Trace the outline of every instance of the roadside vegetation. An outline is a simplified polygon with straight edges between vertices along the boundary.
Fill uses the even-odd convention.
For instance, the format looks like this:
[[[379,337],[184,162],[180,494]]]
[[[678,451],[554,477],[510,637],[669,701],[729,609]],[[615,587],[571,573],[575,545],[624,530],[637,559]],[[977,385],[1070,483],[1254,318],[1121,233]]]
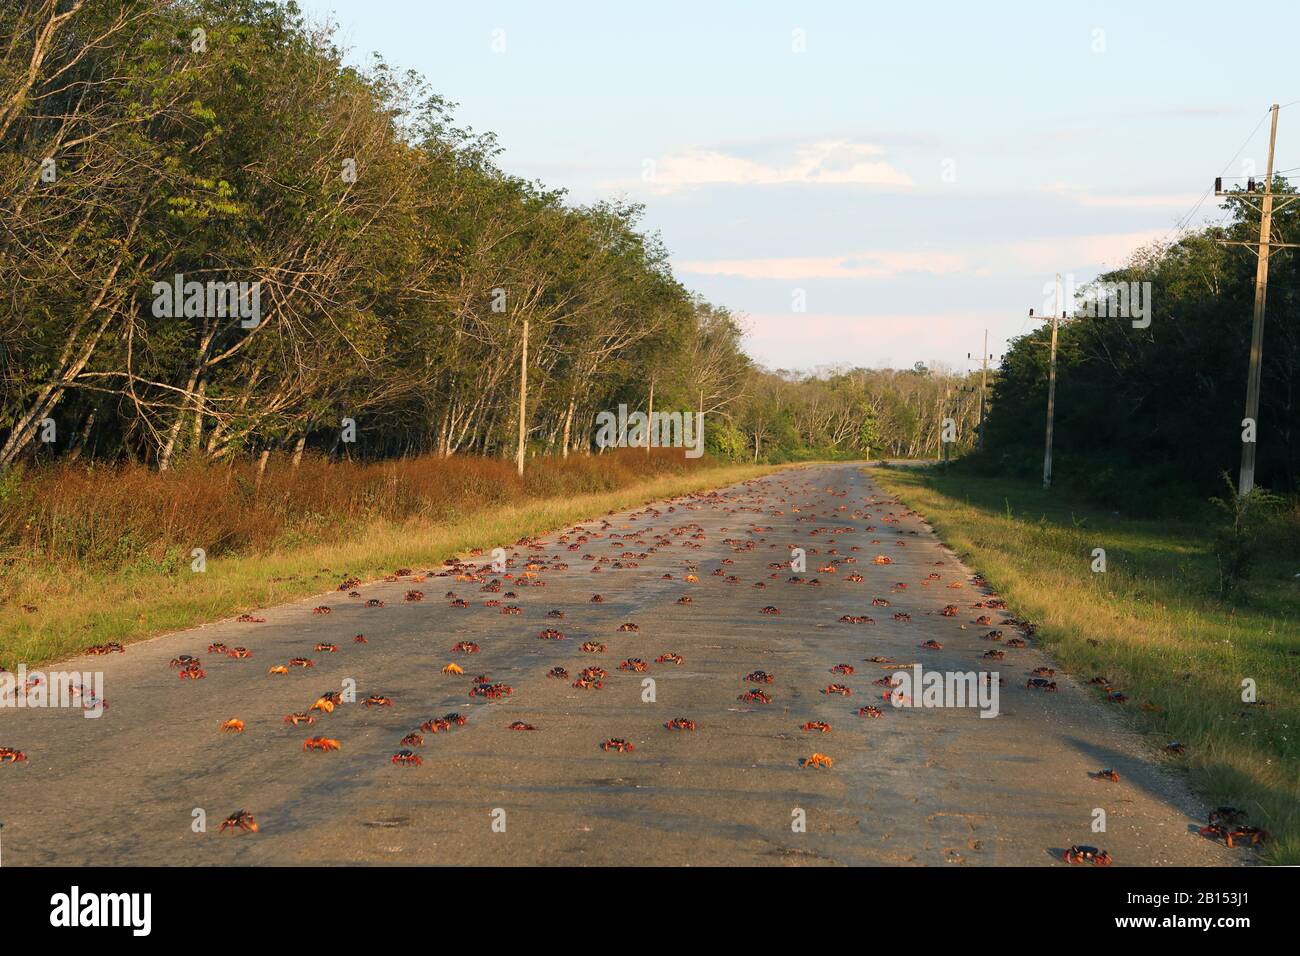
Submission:
[[[770,471],[772,466],[732,465],[684,458],[679,450],[627,450],[541,463],[524,483],[510,464],[499,460],[429,457],[368,465],[305,460],[300,467],[266,471],[259,486],[255,463],[185,468],[162,473],[140,466],[88,470],[74,467],[47,471],[27,481],[3,485],[0,511],[0,666],[32,665],[81,653],[88,646],[109,641],[129,642],[332,589],[349,576],[371,581],[403,566],[427,570],[454,555],[491,548],[645,502],[733,483]],[[204,548],[205,571],[195,572],[193,548]]]
[[[1207,503],[1178,519],[1117,511],[1090,503],[1083,494],[1044,490],[1034,482],[927,469],[873,469],[881,485],[927,518],[946,542],[1022,614],[1036,624],[1038,639],[1075,681],[1085,685],[1093,676],[1106,676],[1130,698],[1124,711],[1170,765],[1185,769],[1210,806],[1236,805],[1273,835],[1260,856],[1273,863],[1300,864],[1300,507],[1278,503],[1268,522],[1244,529],[1238,519]],[[1222,597],[1223,548],[1234,554],[1249,547],[1251,566]],[[1106,572],[1092,571],[1096,548],[1105,549]],[[1243,680],[1256,684],[1255,703],[1243,702]],[[1186,747],[1183,757],[1164,753],[1174,740]]]

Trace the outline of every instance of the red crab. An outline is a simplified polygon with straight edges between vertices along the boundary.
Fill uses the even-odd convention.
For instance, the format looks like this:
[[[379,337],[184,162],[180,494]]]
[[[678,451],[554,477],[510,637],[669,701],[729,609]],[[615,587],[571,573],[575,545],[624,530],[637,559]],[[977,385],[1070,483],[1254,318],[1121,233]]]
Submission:
[[[208,648],[208,653],[219,653],[223,654],[228,652],[228,648],[224,643],[218,642],[212,642]]]
[[[928,640],[919,645],[921,648],[928,649],[939,650],[943,649],[943,644],[935,640]]]
[[[508,729],[516,731],[535,731],[537,728],[533,725],[524,722],[519,720],[517,720],[508,725]]]
[[[622,662],[619,666],[620,670],[635,672],[639,673],[647,670],[648,666],[643,660],[635,658],[631,658]]]
[[[1086,863],[1096,866],[1106,866],[1111,864],[1112,860],[1107,851],[1090,846],[1080,845],[1075,845],[1062,852],[1062,859],[1072,864]]]
[[[767,615],[780,615],[781,613],[780,609],[773,606],[766,606],[760,609],[760,613]]]
[[[298,712],[286,716],[283,721],[287,724],[291,724],[296,727],[304,723],[308,725],[314,724],[315,718],[310,713],[304,712]]]
[[[883,717],[883,712],[880,708],[870,705],[868,705],[860,708],[857,712],[858,717],[873,718],[879,718]]]
[[[392,706],[392,700],[386,696],[380,695],[371,695],[364,701],[364,705],[368,708],[375,706],[384,706],[382,707]]]
[[[9,747],[0,747],[0,763],[14,763],[27,760],[27,756],[23,751]]]
[[[580,650],[590,653],[601,653],[605,652],[607,648],[605,644],[592,641],[588,641],[580,645]]]
[[[359,644],[366,644],[369,642],[363,634],[358,634],[353,639],[354,643]]]
[[[422,758],[417,754],[410,750],[403,749],[396,752],[391,758],[391,763],[399,765],[410,766],[422,766]]]
[[[314,614],[326,615],[332,613],[332,608],[328,606],[322,605],[314,608],[312,612]]]
[[[630,622],[627,622],[620,625],[618,629],[619,632],[639,632],[640,628],[638,624]]]
[[[250,614],[245,613],[238,616],[235,620],[239,623],[265,623],[266,619],[262,617],[258,617]]]
[[[406,602],[418,602],[424,600],[424,592],[417,590],[411,590],[406,593],[405,598]]]
[[[1097,779],[1104,779],[1108,781],[1116,783],[1120,782],[1120,776],[1118,772],[1111,768],[1103,768],[1093,776]]]
[[[466,641],[460,641],[451,648],[452,652],[469,653],[479,653],[480,647],[477,643]]]
[[[564,634],[556,628],[547,628],[538,633],[538,638],[542,640],[564,640]]]
[[[423,746],[425,742],[423,736],[417,732],[412,732],[403,737],[399,743],[401,747]]]
[[[1026,684],[1026,688],[1043,690],[1050,692],[1055,692],[1057,688],[1056,682],[1041,678],[1030,678]]]
[[[827,695],[836,694],[843,696],[851,696],[851,689],[843,684],[833,683],[823,689],[822,693]]]
[[[227,652],[227,656],[234,659],[247,659],[253,657],[252,652],[245,647],[239,646],[231,649]]]
[[[772,699],[769,695],[758,689],[754,689],[739,695],[738,700],[748,703],[770,704]]]
[[[823,721],[807,721],[802,728],[805,731],[818,731],[822,733],[827,733],[831,732],[832,728],[830,724]]]
[[[611,750],[615,750],[619,752],[632,752],[634,748],[633,744],[621,738],[608,738],[601,745],[603,750],[607,752]]]
[[[567,680],[570,676],[568,671],[561,666],[556,666],[547,672],[547,677],[557,679]]]
[[[241,809],[232,814],[220,825],[219,832],[223,832],[228,829],[239,830],[246,832],[258,832],[259,828],[253,817],[248,811]]]
[[[679,655],[672,652],[668,652],[656,658],[656,663],[664,664],[664,663],[680,665],[684,663],[684,659]]]
[[[692,719],[681,717],[671,719],[665,725],[666,729],[671,730],[679,730],[694,731],[696,728],[696,722]]]

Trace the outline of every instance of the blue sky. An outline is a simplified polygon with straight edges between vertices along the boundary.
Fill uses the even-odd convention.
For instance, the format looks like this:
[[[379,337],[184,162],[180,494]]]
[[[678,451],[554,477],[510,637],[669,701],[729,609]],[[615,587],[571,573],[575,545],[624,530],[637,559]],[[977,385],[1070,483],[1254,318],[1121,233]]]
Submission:
[[[991,353],[1000,354],[1007,338],[1026,332],[1058,270],[1081,284],[1148,242],[1169,238],[1189,215],[1192,227],[1223,216],[1207,192],[1215,176],[1264,173],[1270,103],[1281,102],[1276,167],[1300,168],[1300,79],[1294,54],[1300,4],[1259,2],[1246,15],[1222,3],[957,3],[900,4],[813,2],[434,2],[430,0],[298,0],[311,17],[337,22],[339,40],[360,64],[375,50],[394,66],[418,70],[455,103],[460,123],[498,134],[507,171],[568,190],[574,203],[623,194],[647,204],[646,226],[661,233],[682,283],[743,316],[749,353],[771,368],[808,369],[830,365],[909,366],[917,360],[964,369],[988,327]]]

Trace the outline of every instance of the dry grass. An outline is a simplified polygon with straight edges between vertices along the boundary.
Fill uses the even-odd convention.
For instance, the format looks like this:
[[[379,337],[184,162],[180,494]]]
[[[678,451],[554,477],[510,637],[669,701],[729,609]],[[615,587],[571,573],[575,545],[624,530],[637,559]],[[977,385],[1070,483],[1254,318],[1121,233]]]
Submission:
[[[65,467],[26,474],[0,498],[0,595],[0,665],[35,664],[70,656],[97,642],[137,640],[331,589],[344,575],[372,580],[400,566],[431,566],[474,547],[487,548],[648,501],[740,481],[775,469],[689,461],[671,450],[653,454],[628,450],[615,454],[531,463],[527,480],[520,482],[511,464],[493,460],[431,458],[380,464],[305,462],[299,470],[268,471],[259,490],[252,468],[193,468],[160,475],[141,468],[87,470]],[[191,572],[191,548],[206,549],[206,571]]]
[[[1249,602],[1230,607],[1214,599],[1215,562],[1209,550],[1210,533],[1205,523],[1120,517],[1026,483],[924,472],[875,470],[872,476],[928,519],[947,543],[975,568],[1011,603],[1013,611],[1038,623],[1040,639],[1061,666],[1081,681],[1104,674],[1131,697],[1126,709],[1137,727],[1148,734],[1154,753],[1188,771],[1192,783],[1212,805],[1237,805],[1273,834],[1262,858],[1278,863],[1300,864],[1300,583],[1294,576],[1300,567],[1291,555],[1272,548],[1251,578]],[[1254,679],[1262,705],[1243,704],[1241,682]],[[1091,571],[1093,548],[1106,549],[1107,573]],[[1186,745],[1186,757],[1165,757],[1162,748],[1174,739]]]

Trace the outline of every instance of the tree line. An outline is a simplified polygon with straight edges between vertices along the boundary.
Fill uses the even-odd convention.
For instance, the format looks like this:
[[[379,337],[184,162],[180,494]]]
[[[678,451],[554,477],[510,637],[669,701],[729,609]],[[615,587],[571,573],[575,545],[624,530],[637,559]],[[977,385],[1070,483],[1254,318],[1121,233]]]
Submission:
[[[0,467],[31,460],[131,461],[166,470],[180,460],[223,461],[281,453],[296,463],[305,452],[370,459],[419,454],[513,455],[519,429],[519,369],[529,324],[525,441],[532,454],[592,452],[595,415],[617,407],[705,412],[708,450],[723,457],[769,461],[812,456],[936,456],[946,408],[969,445],[975,408],[965,377],[927,370],[844,370],[811,376],[761,369],[744,353],[741,318],[694,295],[674,278],[661,239],[641,228],[642,207],[620,199],[573,205],[562,192],[502,171],[495,137],[457,126],[451,105],[415,73],[398,74],[377,57],[363,69],[348,65],[329,27],[310,23],[294,4],[248,0],[14,0],[0,21],[0,455]]]
[[[1246,246],[1258,240],[1260,215],[1253,204],[1233,199],[1225,201],[1222,223],[1191,232],[1176,241],[1139,250],[1124,267],[1098,277],[1098,284],[1123,283],[1131,289],[1149,283],[1150,324],[1093,307],[1065,320],[1059,329],[1054,479],[1076,483],[1106,498],[1150,506],[1163,497],[1223,491],[1223,473],[1236,482],[1243,438],[1249,427],[1243,424],[1257,259]],[[1300,482],[1300,276],[1295,251],[1275,251],[1271,257],[1263,348],[1260,413],[1255,426],[1258,483],[1277,492],[1295,492]],[[984,466],[1029,476],[1041,469],[1049,357],[1048,328],[1040,327],[1011,343],[993,388]],[[1274,242],[1297,242],[1300,207],[1292,203],[1273,215]],[[1275,178],[1273,192],[1294,193],[1283,177]]]

